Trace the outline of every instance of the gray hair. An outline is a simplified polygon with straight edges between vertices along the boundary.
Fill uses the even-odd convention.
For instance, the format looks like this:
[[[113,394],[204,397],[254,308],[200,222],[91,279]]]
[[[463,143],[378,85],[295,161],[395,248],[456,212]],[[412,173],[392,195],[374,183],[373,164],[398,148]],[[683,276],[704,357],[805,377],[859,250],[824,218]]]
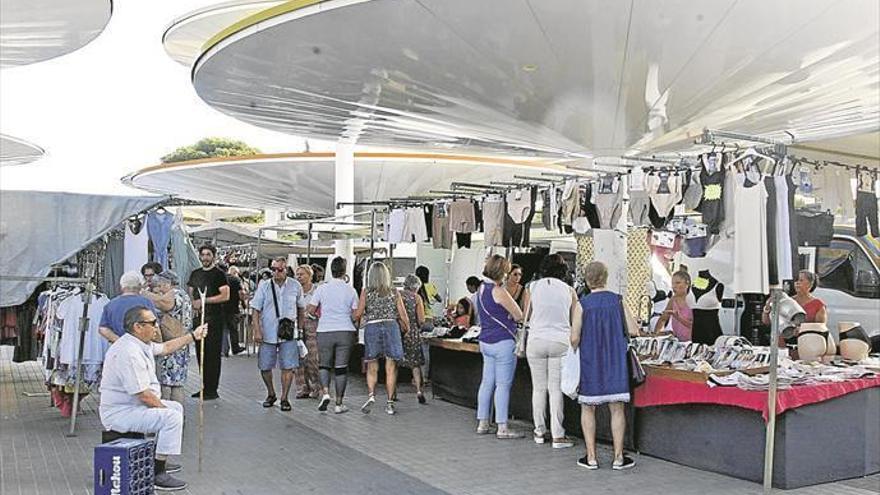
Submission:
[[[176,273],[170,270],[166,270],[156,276],[159,283],[166,282],[174,286],[178,285],[178,277]]]
[[[144,286],[145,281],[142,275],[137,271],[128,271],[123,274],[120,278],[120,287],[124,290],[129,289],[138,290]]]
[[[380,296],[386,296],[392,292],[391,277],[389,269],[383,262],[377,261],[370,266],[367,279],[367,290],[378,292]]]
[[[589,263],[586,267],[584,273],[584,278],[587,285],[590,289],[604,288],[607,282],[608,274],[607,268],[605,264],[599,261],[595,261]]]
[[[418,291],[421,287],[422,283],[418,276],[414,274],[410,274],[405,277],[403,286],[407,290],[414,292]]]

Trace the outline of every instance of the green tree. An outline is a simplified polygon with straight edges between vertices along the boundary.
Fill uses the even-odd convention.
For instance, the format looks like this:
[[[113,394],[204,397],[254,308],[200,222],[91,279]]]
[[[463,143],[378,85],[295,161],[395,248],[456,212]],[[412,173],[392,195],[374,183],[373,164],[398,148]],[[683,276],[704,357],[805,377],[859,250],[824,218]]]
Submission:
[[[252,147],[241,141],[226,138],[212,137],[201,139],[195,144],[178,148],[171,153],[162,157],[161,160],[164,163],[169,163],[192,160],[219,157],[223,157],[242,156],[260,154],[260,150]]]

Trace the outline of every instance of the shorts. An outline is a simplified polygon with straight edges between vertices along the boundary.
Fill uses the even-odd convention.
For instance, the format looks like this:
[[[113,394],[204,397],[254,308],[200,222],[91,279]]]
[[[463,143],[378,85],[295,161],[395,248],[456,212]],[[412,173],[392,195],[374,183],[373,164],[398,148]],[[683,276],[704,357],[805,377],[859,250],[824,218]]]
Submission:
[[[319,353],[319,367],[324,369],[337,368],[348,368],[349,360],[353,343],[356,333],[352,331],[331,331],[327,332],[317,332],[317,338]]]
[[[261,371],[269,371],[279,366],[283,370],[289,370],[299,367],[299,349],[296,341],[282,341],[277,344],[265,343],[261,343],[258,353],[258,366]]]
[[[385,320],[366,324],[364,332],[365,350],[365,361],[373,361],[381,357],[398,361],[403,359],[403,351],[401,335],[401,331],[397,322],[392,320]]]

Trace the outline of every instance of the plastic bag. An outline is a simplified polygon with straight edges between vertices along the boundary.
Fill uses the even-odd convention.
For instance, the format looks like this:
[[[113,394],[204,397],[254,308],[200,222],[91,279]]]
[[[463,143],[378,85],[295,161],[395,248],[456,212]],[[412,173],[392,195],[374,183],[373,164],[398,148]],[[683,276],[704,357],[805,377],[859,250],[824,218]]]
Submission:
[[[561,379],[561,390],[564,394],[573,399],[577,399],[580,379],[580,362],[578,349],[569,347],[568,351],[562,360]]]

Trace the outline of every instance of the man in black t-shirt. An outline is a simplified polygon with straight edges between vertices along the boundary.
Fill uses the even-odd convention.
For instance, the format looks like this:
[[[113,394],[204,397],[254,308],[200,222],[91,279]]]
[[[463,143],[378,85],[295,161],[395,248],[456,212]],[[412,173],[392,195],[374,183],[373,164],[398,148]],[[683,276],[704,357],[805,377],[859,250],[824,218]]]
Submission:
[[[218,398],[217,390],[219,383],[221,367],[221,349],[223,337],[223,329],[225,325],[226,305],[230,298],[230,289],[224,272],[215,266],[216,247],[209,245],[204,245],[199,248],[199,256],[202,266],[191,273],[187,284],[193,302],[194,316],[194,324],[199,321],[202,304],[200,291],[206,291],[205,302],[205,321],[208,325],[209,333],[205,340],[205,351],[203,375],[204,389],[204,399],[211,400]],[[200,353],[200,347],[196,345],[197,357]],[[198,391],[192,397],[199,397]]]

